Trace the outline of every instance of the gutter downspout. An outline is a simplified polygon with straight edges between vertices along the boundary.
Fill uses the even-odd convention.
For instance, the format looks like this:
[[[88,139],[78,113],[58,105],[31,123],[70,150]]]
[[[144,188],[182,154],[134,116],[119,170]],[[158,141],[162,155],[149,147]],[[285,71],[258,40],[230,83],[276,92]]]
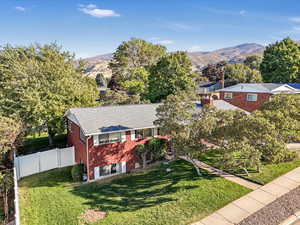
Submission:
[[[86,140],[86,145],[87,159],[87,182],[90,182],[89,165],[89,153],[88,142],[90,138],[91,137],[93,136],[88,136]]]

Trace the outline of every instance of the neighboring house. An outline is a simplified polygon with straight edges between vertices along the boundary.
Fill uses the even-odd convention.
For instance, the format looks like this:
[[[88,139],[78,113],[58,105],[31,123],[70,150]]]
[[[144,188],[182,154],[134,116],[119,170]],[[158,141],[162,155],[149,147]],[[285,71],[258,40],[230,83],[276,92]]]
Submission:
[[[220,99],[228,102],[229,103],[247,111],[251,112],[259,108],[274,95],[279,94],[293,94],[300,93],[300,90],[295,88],[288,84],[263,83],[241,83],[225,88],[218,90],[220,94]]]
[[[84,108],[73,108],[68,110],[65,115],[68,127],[68,144],[75,147],[75,159],[76,163],[83,163],[87,170],[87,175],[89,181],[98,179],[120,173],[124,173],[139,167],[139,161],[134,152],[134,147],[139,144],[143,144],[153,137],[159,136],[159,128],[152,123],[157,119],[156,114],[156,109],[160,104],[142,104],[140,105],[106,106],[102,107]],[[235,110],[239,108],[221,100],[213,101],[208,100],[202,103],[209,103],[214,105],[220,109],[226,109]],[[197,110],[201,110],[202,104],[196,104]]]

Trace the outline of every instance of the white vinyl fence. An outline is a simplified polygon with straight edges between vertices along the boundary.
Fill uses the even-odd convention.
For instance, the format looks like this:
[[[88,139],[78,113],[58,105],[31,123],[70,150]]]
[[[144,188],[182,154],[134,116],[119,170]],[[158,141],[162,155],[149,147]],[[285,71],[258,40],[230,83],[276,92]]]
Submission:
[[[68,147],[70,148],[57,149],[41,152],[36,153],[23,156],[16,157],[15,160],[15,165],[18,179],[27,176],[38,173],[56,168],[59,168],[74,165],[75,163],[75,158],[74,147]]]

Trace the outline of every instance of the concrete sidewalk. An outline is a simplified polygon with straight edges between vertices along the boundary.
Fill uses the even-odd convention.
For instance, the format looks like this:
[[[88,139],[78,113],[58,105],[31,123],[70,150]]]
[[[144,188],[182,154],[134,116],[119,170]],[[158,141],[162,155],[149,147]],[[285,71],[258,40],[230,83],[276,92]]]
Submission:
[[[193,223],[192,225],[233,225],[237,224],[247,217],[261,209],[280,197],[294,189],[300,185],[300,166],[284,175],[261,187],[233,202],[220,209],[198,222]]]
[[[231,174],[225,172],[219,169],[213,167],[209,165],[198,160],[194,160],[198,166],[198,167],[207,171],[211,173],[224,178],[238,184],[253,190],[255,190],[261,187],[261,185],[255,183],[244,179]],[[185,159],[185,157],[184,156],[180,156],[180,158]]]

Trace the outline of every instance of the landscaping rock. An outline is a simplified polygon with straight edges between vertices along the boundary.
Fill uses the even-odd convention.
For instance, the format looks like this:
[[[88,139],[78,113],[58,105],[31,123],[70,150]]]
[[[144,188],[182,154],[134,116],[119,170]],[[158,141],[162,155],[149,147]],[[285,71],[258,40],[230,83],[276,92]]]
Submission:
[[[298,187],[279,198],[269,204],[255,213],[244,219],[244,220],[237,224],[238,225],[277,225],[300,210],[300,187]]]

